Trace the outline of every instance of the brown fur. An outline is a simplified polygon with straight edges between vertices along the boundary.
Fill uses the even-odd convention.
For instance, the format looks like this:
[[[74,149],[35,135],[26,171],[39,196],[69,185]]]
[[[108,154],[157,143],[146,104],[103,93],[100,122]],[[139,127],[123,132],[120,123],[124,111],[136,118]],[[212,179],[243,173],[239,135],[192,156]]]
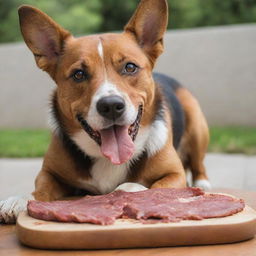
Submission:
[[[196,99],[192,95],[189,91],[184,88],[181,88],[177,90],[176,94],[183,107],[185,113],[186,125],[186,129],[180,144],[179,150],[178,151],[183,163],[185,169],[190,169],[192,173],[193,181],[198,180],[204,179],[208,179],[206,174],[205,169],[203,162],[208,145],[209,139],[209,133],[207,124],[204,116]]]
[[[55,97],[56,105],[59,111],[59,117],[68,134],[73,134],[81,128],[75,116],[79,113],[87,116],[92,97],[103,81],[104,65],[109,79],[118,86],[121,90],[126,92],[136,108],[142,103],[144,111],[141,122],[141,128],[150,125],[155,117],[157,90],[152,77],[152,70],[156,60],[163,50],[163,37],[167,24],[167,4],[165,0],[142,0],[134,15],[126,26],[123,34],[104,34],[75,38],[45,14],[33,7],[24,6],[19,9],[21,30],[26,43],[35,56],[38,67],[48,72],[55,81],[57,85]],[[86,166],[80,166],[74,161],[62,142],[57,135],[53,134],[51,143],[45,156],[42,169],[37,177],[34,195],[37,200],[48,201],[55,200],[71,194],[74,188],[79,188],[81,178],[90,180],[90,163]],[[128,177],[127,181],[137,182],[149,187],[186,187],[186,178],[182,163],[172,143],[172,130],[169,128],[168,140],[164,147],[153,156],[144,158]],[[191,168],[194,179],[206,178],[205,172],[202,162],[208,142],[207,125],[196,101],[185,89],[181,89],[176,93],[184,108],[186,115],[187,126],[180,150],[181,156],[186,166]],[[127,60],[137,63],[142,68],[137,76],[122,77],[118,73]],[[74,69],[79,69],[85,66],[90,76],[84,83],[76,84],[70,77]],[[104,47],[104,64],[97,53],[97,46],[100,39]],[[169,127],[171,127],[170,113],[166,109],[166,119]]]

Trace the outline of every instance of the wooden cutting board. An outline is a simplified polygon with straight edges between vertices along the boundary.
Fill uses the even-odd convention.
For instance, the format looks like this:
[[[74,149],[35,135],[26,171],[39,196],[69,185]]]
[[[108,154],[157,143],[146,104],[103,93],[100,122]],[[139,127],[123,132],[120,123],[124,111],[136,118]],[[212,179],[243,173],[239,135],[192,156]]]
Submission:
[[[28,216],[27,212],[22,212],[18,217],[16,229],[19,240],[24,244],[32,247],[46,249],[99,249],[153,247],[189,245],[216,244],[237,242],[253,238],[256,232],[256,212],[247,205],[243,211],[231,216],[220,218],[207,219],[199,221],[183,221],[176,223],[165,223],[143,224],[135,220],[117,220],[114,225],[104,226],[91,224],[69,223],[62,223],[38,220]]]

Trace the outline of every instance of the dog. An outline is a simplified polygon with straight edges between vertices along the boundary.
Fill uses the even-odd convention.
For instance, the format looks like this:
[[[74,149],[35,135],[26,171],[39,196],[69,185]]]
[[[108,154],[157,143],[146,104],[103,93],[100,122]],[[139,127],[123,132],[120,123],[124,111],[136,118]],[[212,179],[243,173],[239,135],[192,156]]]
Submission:
[[[35,191],[28,197],[12,197],[0,203],[1,210],[0,219],[7,223],[13,222],[20,211],[26,209],[27,200],[32,199],[44,201],[51,201],[78,194],[104,194],[119,189],[127,191],[137,191],[149,188],[164,188],[169,187],[178,188],[186,186],[186,170],[191,169],[194,185],[206,189],[210,187],[203,162],[209,139],[208,125],[197,101],[187,89],[174,79],[158,73],[152,73],[158,56],[163,52],[163,39],[168,19],[168,8],[166,0],[142,0],[122,33],[109,33],[92,35],[75,38],[43,12],[33,7],[24,5],[19,8],[20,27],[25,42],[34,55],[37,66],[48,73],[57,85],[51,100],[51,113],[54,125],[51,142],[45,155],[42,167],[35,181]]]

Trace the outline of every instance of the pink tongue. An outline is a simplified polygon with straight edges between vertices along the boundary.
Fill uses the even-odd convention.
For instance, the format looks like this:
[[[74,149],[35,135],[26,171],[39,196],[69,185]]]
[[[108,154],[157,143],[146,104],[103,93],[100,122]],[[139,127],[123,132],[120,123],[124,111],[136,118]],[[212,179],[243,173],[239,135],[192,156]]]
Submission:
[[[109,159],[114,164],[120,164],[124,163],[130,159],[133,154],[134,150],[135,150],[133,141],[132,140],[128,133],[128,126],[112,126],[112,127],[100,131],[101,137],[101,151],[103,155]]]

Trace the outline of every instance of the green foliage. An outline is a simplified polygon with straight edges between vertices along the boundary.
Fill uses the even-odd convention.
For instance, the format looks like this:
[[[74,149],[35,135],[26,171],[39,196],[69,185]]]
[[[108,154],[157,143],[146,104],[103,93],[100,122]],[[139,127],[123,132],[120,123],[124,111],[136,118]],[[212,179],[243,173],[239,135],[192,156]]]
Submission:
[[[212,127],[210,130],[210,140],[209,151],[214,152],[238,153],[242,153],[251,155],[252,154],[256,154],[256,128],[244,127]]]
[[[111,30],[114,31],[118,30],[122,30],[125,25],[128,21],[132,15],[139,1],[137,0],[121,1],[123,0],[102,0],[101,15],[102,15],[103,23],[102,21],[100,28],[99,26],[99,31],[107,31]]]
[[[0,130],[0,157],[42,157],[46,151],[50,140],[50,135],[49,131],[45,130]]]
[[[0,42],[8,42],[21,40],[18,22],[17,9],[21,4],[29,4],[39,8],[52,17],[65,28],[71,31],[76,35],[117,30],[121,30],[129,19],[138,4],[139,0],[130,0],[126,1],[116,0],[0,0]],[[170,9],[169,28],[188,28],[202,26],[206,26],[252,22],[256,22],[256,0],[168,0]]]
[[[18,17],[17,10],[20,5],[25,4],[31,5],[38,8],[46,13],[65,28],[71,31],[76,35],[89,33],[93,31],[97,31],[100,26],[102,22],[102,17],[100,13],[102,2],[101,0],[56,0],[0,0],[0,42],[18,41],[22,39],[19,28]]]
[[[256,0],[168,0],[170,8],[170,20],[169,20],[171,27],[178,28],[186,28],[202,26],[222,25],[231,24],[251,22],[256,22]]]

